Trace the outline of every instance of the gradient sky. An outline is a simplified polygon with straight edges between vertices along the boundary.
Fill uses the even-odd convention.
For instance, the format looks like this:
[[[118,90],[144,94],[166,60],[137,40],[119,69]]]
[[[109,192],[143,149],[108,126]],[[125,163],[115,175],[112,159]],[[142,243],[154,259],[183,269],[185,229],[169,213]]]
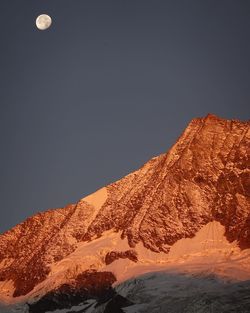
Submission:
[[[166,151],[175,141],[192,118],[205,115],[210,112],[225,118],[249,119],[250,113],[250,0],[181,0],[112,0],[0,0],[0,109],[0,140],[1,144],[0,185],[1,206],[0,213],[0,233],[8,229],[36,212],[51,208],[60,207],[73,202],[136,169],[152,157]],[[35,18],[42,13],[50,14],[54,23],[48,31],[39,31],[35,26]]]

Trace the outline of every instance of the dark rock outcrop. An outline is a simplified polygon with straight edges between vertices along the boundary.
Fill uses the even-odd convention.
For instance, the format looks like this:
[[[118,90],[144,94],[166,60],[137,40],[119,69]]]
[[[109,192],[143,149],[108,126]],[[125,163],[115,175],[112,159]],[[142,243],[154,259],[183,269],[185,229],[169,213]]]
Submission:
[[[112,273],[108,272],[86,271],[76,277],[75,281],[74,281],[69,284],[64,284],[59,287],[55,290],[53,290],[48,293],[36,302],[29,305],[29,309],[30,313],[43,313],[47,311],[52,311],[57,309],[61,309],[70,308],[73,306],[78,305],[89,299],[95,299],[99,302],[103,302],[107,301],[115,296],[115,292],[112,287],[112,285],[116,280],[115,276]]]
[[[105,257],[105,263],[106,265],[110,264],[116,260],[120,259],[128,259],[134,262],[137,262],[138,260],[137,256],[137,252],[133,250],[129,250],[125,251],[112,251],[107,253]]]

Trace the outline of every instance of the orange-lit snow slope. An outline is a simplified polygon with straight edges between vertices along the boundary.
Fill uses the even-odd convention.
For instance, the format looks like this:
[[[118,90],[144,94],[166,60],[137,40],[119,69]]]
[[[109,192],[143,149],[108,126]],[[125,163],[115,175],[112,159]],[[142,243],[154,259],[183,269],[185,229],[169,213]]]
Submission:
[[[51,272],[43,282],[39,284],[28,294],[28,298],[43,294],[69,281],[82,272],[89,269],[96,269],[99,271],[109,271],[114,273],[117,279],[116,284],[145,273],[159,271],[187,273],[194,273],[198,272],[213,273],[225,279],[229,278],[235,280],[245,280],[250,279],[250,249],[242,250],[238,247],[237,242],[229,243],[224,234],[226,229],[219,222],[213,221],[202,227],[193,238],[183,238],[176,242],[171,248],[168,254],[163,252],[159,253],[154,252],[146,248],[139,242],[134,249],[137,253],[138,261],[134,262],[128,259],[119,259],[106,266],[104,262],[104,257],[110,251],[126,251],[131,249],[128,244],[127,239],[121,239],[120,234],[112,231],[105,232],[102,237],[95,239],[90,242],[79,243],[74,251],[62,260],[51,265]],[[5,302],[13,302],[12,294],[14,290],[12,281],[5,281],[0,283],[1,295],[1,300]],[[27,295],[22,297],[16,298],[17,302],[27,299]]]
[[[0,302],[21,302],[41,296],[63,284],[73,282],[76,276],[88,270],[113,272],[117,280],[116,284],[145,273],[156,271],[179,272],[212,272],[221,277],[238,280],[250,280],[250,231],[249,172],[250,122],[245,122],[224,120],[212,115],[192,120],[177,142],[168,152],[148,161],[142,168],[82,199],[74,205],[37,214],[0,236]]]

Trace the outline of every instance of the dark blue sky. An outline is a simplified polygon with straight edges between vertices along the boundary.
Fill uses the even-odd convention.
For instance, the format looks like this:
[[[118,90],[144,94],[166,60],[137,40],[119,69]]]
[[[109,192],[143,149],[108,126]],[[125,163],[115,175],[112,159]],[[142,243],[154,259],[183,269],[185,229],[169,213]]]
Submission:
[[[191,119],[211,112],[225,118],[249,119],[250,108],[250,0],[244,0],[173,0],[98,0],[0,0],[0,38],[1,42],[0,63],[0,141],[1,145],[0,184],[1,207],[0,212],[0,232],[6,230],[38,211],[61,206],[71,203],[137,168],[153,156],[164,152],[172,145]],[[53,19],[53,26],[47,31],[41,32],[35,28],[35,18],[42,13],[49,13]]]

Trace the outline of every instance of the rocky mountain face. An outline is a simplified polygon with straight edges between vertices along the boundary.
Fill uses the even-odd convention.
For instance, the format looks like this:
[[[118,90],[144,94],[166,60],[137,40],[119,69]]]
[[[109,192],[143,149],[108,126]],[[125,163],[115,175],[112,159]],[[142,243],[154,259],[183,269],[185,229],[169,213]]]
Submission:
[[[213,221],[217,221],[225,227],[225,236],[229,242],[236,242],[241,250],[250,248],[250,163],[249,159],[250,151],[250,122],[243,122],[236,120],[224,120],[212,115],[192,120],[175,144],[168,152],[153,158],[136,171],[102,189],[95,194],[82,199],[77,203],[63,208],[51,210],[33,216],[0,236],[0,282],[9,281],[13,283],[13,298],[29,294],[33,289],[52,275],[51,268],[73,254],[81,243],[88,243],[102,237],[105,232],[112,231],[119,234],[121,238],[127,241],[129,246],[125,251],[115,251],[109,250],[103,257],[103,264],[107,265],[119,259],[130,259],[132,263],[138,261],[136,250],[138,243],[151,252],[168,254],[175,243],[184,238],[192,238],[205,225]]]

